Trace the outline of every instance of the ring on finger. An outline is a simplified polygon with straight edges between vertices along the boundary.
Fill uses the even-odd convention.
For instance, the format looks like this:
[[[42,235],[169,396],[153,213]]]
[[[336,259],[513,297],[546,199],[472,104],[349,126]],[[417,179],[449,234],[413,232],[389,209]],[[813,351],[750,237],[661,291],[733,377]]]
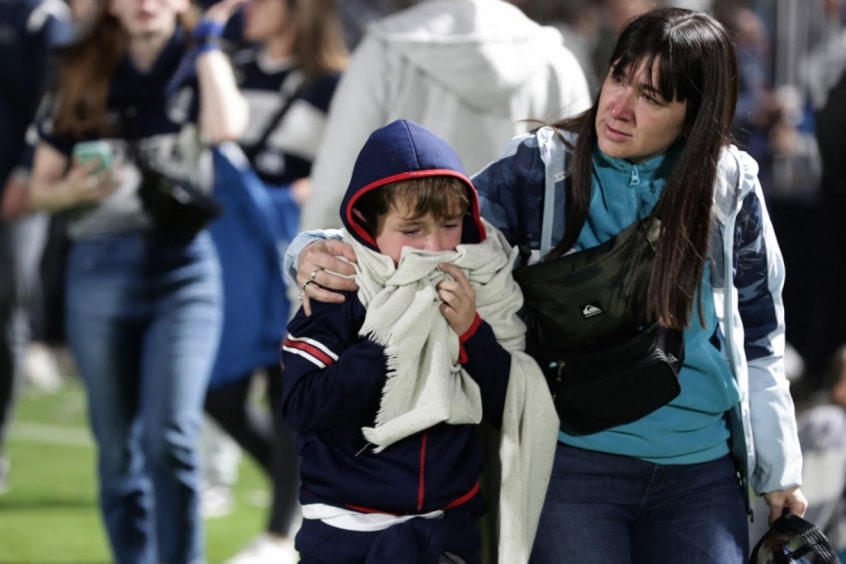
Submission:
[[[299,301],[302,301],[303,297],[305,293],[306,292],[300,292],[298,296]]]
[[[302,286],[302,293],[305,294],[307,293],[307,290],[310,284],[316,284],[316,282],[312,280],[307,280]]]
[[[323,269],[319,267],[317,268],[316,268],[310,273],[309,280],[313,282],[316,282],[315,278],[316,278],[317,273]]]

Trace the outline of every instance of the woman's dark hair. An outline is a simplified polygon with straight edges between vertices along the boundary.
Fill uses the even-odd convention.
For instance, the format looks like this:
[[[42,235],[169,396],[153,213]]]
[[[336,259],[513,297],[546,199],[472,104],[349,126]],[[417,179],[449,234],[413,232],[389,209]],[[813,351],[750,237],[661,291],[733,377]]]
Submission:
[[[646,69],[657,69],[657,84],[653,85],[665,99],[687,102],[682,137],[677,142],[681,152],[654,212],[662,223],[662,235],[651,276],[647,304],[648,312],[669,327],[683,328],[689,325],[694,297],[698,291],[707,254],[713,192],[721,149],[730,142],[730,129],[737,100],[737,64],[731,40],[722,25],[709,14],[677,8],[659,8],[634,18],[623,30],[609,60],[610,71],[618,76],[633,75],[644,63]],[[581,115],[555,123],[558,128],[579,133],[573,152],[571,190],[568,199],[566,231],[562,240],[550,253],[551,257],[563,255],[575,244],[587,217],[591,188],[593,152],[597,145],[595,122],[600,101],[598,96],[593,106]],[[647,81],[653,76],[647,71]]]

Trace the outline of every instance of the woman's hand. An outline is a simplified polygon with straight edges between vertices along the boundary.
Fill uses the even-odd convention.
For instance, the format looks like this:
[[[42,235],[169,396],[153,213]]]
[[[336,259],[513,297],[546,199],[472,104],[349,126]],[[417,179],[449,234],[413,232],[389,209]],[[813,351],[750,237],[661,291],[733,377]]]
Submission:
[[[315,241],[306,246],[299,255],[297,275],[297,282],[301,290],[300,296],[306,316],[311,314],[310,299],[314,299],[327,303],[342,303],[345,297],[337,291],[356,291],[358,286],[352,277],[355,273],[355,269],[352,263],[356,263],[356,257],[352,248],[349,244],[336,240]]]
[[[439,269],[449,275],[453,280],[443,280],[437,284],[436,289],[439,297],[443,302],[440,306],[440,311],[456,334],[460,337],[469,330],[476,318],[475,291],[463,271],[451,263],[439,264]]]
[[[74,159],[74,163],[69,173],[67,179],[72,202],[70,206],[94,204],[99,202],[113,193],[119,185],[119,173],[116,164],[98,171],[99,163],[95,162],[83,164]]]
[[[798,516],[803,517],[807,509],[808,502],[800,488],[796,487],[790,489],[771,492],[763,495],[764,499],[770,510],[769,521],[770,524],[780,517],[785,509]]]

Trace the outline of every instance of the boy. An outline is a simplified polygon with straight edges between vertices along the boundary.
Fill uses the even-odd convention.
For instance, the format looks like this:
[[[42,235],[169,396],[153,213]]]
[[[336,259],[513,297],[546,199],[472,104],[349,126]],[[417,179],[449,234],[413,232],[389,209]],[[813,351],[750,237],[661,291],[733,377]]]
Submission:
[[[550,468],[558,423],[544,379],[534,362],[522,352],[525,327],[517,316],[523,298],[511,275],[512,251],[499,233],[480,218],[476,193],[457,156],[445,142],[417,124],[400,119],[374,132],[360,151],[341,210],[346,239],[355,247],[358,292],[339,304],[313,303],[310,317],[301,309],[290,322],[282,353],[284,367],[283,414],[296,430],[301,463],[303,523],[295,542],[303,562],[479,562],[480,541],[475,523],[486,508],[479,483],[486,460],[477,426],[483,417],[501,430],[500,457],[502,481],[499,491],[499,561],[527,562]]]

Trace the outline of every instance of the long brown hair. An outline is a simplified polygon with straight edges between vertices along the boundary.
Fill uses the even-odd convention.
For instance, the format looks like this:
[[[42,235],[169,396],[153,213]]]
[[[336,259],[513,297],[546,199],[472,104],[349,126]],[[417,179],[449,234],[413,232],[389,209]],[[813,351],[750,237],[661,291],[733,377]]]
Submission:
[[[78,39],[58,53],[59,71],[54,94],[56,108],[54,113],[53,128],[55,132],[76,137],[97,136],[106,136],[114,133],[107,119],[107,104],[111,80],[119,63],[126,53],[128,44],[128,35],[117,18],[109,12],[109,0],[101,0],[97,13]],[[194,6],[187,12],[178,16],[179,24],[189,32],[199,17]]]
[[[687,101],[680,155],[670,175],[664,192],[656,205],[655,213],[662,223],[662,235],[651,275],[647,303],[648,312],[667,326],[681,328],[689,326],[694,298],[698,293],[708,248],[713,193],[720,151],[730,140],[730,129],[737,100],[737,64],[732,44],[723,26],[708,14],[677,8],[659,8],[634,18],[622,32],[609,61],[612,72],[621,74],[632,73],[645,61],[647,70],[657,65],[659,83],[654,85],[665,99]],[[573,153],[571,192],[568,196],[567,225],[563,239],[549,254],[553,257],[563,255],[575,244],[587,217],[591,190],[593,152],[597,144],[595,122],[599,99],[582,115],[554,124],[562,129],[579,133]]]
[[[288,0],[296,31],[292,53],[308,79],[332,71],[340,72],[345,69],[349,55],[343,36],[341,24],[337,10],[335,0]]]

